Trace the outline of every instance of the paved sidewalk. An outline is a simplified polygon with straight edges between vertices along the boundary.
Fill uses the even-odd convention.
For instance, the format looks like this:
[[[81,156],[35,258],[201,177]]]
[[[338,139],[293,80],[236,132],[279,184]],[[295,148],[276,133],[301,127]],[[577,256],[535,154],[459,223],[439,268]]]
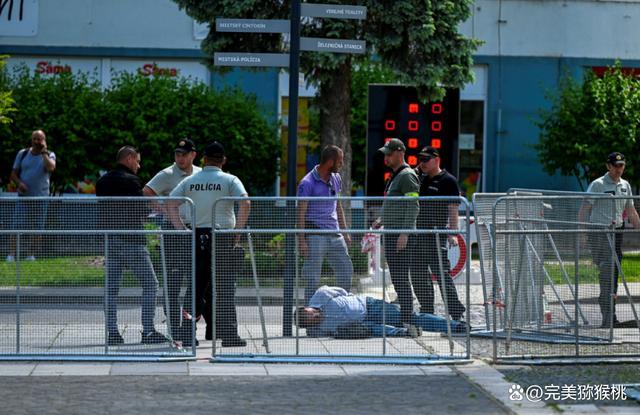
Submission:
[[[93,413],[145,413],[151,411],[158,414],[218,409],[235,413],[373,413],[386,413],[493,414],[504,413],[529,414],[557,414],[558,408],[567,414],[596,413],[637,414],[640,406],[616,406],[600,407],[591,404],[546,406],[543,402],[511,401],[509,397],[511,386],[496,369],[478,359],[471,364],[417,366],[322,364],[248,364],[208,363],[209,348],[201,346],[198,350],[199,360],[188,362],[147,363],[39,362],[1,362],[0,367],[2,412],[31,414],[42,413],[86,413],[86,405],[91,404]]]

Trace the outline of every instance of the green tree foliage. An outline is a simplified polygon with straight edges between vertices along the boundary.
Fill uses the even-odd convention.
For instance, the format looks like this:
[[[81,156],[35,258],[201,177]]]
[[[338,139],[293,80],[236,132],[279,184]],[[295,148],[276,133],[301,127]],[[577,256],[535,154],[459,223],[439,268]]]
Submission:
[[[29,145],[30,135],[34,129],[42,129],[47,133],[49,146],[56,154],[59,161],[53,178],[57,188],[113,167],[117,149],[126,144],[137,146],[142,152],[141,179],[146,180],[173,161],[173,147],[180,137],[192,137],[201,151],[207,141],[216,140],[226,144],[228,164],[225,169],[239,176],[251,194],[263,194],[271,190],[275,176],[275,165],[263,161],[274,160],[279,152],[275,126],[269,124],[259,110],[255,99],[235,90],[212,91],[208,86],[165,77],[147,77],[122,73],[115,78],[108,89],[102,90],[99,84],[84,77],[67,74],[45,77],[31,75],[24,69],[3,79],[0,89],[7,87],[13,90],[17,110],[12,124],[0,126],[0,135],[3,145],[0,150],[1,166],[0,177],[7,178],[17,151]],[[252,168],[259,162],[261,169]]]
[[[12,92],[9,90],[5,90],[6,87],[2,87],[0,90],[0,124],[5,124],[11,122],[11,118],[8,116],[11,112],[15,111],[14,105],[14,101],[12,97]],[[8,55],[0,55],[0,76],[2,76],[3,69],[6,63],[5,61]]]
[[[602,77],[598,77],[591,71],[586,71],[582,85],[567,75],[561,80],[558,93],[548,95],[552,104],[550,109],[540,111],[540,120],[537,124],[541,130],[539,143],[535,147],[538,152],[538,157],[547,173],[552,174],[559,172],[564,175],[574,175],[583,189],[588,182],[603,174],[607,154],[613,151],[619,151],[629,156],[637,154],[640,147],[639,137],[640,131],[640,82],[633,75],[625,74],[618,63],[606,71]],[[640,183],[640,169],[635,162],[629,164],[624,174],[634,183]]]
[[[397,79],[395,74],[390,68],[386,67],[380,62],[368,59],[353,66],[351,105],[352,110],[351,131],[351,144],[353,152],[352,174],[354,186],[364,186],[364,180],[366,176],[366,149],[368,101],[368,88],[369,84],[377,84],[396,83]]]
[[[343,39],[359,39],[367,41],[367,53],[362,56],[342,54],[302,52],[301,57],[301,69],[309,80],[318,86],[322,144],[336,144],[345,150],[345,168],[343,174],[346,193],[350,190],[352,152],[350,130],[352,67],[374,53],[396,76],[399,82],[416,86],[424,99],[438,99],[444,96],[443,86],[459,87],[472,80],[472,54],[479,43],[458,33],[457,26],[469,17],[472,0],[445,0],[431,1],[409,0],[355,0],[343,1],[327,0],[322,3],[362,5],[367,7],[367,19],[363,21],[338,19],[325,19],[303,18],[302,23],[302,36]],[[199,22],[206,22],[215,28],[215,18],[289,19],[291,1],[271,0],[223,0],[217,1],[173,0]],[[211,31],[202,44],[203,50],[210,55],[216,52],[280,52],[288,49],[280,34],[222,33]]]

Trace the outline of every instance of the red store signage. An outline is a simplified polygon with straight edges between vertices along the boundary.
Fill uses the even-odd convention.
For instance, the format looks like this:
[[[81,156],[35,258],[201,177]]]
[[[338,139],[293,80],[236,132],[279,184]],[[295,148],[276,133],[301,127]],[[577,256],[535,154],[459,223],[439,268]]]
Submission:
[[[163,68],[158,66],[154,63],[148,63],[137,69],[140,75],[147,76],[155,76],[176,77],[178,74],[178,68]]]
[[[50,62],[44,61],[39,61],[36,65],[35,73],[40,74],[51,74],[72,73],[72,67],[66,64],[65,65],[57,64],[55,65]]]

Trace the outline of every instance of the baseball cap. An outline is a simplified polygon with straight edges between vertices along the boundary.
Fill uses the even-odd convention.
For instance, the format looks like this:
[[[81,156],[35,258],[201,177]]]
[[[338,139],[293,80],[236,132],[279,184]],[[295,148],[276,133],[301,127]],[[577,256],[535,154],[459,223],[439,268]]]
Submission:
[[[418,154],[418,156],[422,157],[435,158],[440,157],[439,155],[439,151],[435,148],[431,146],[426,146],[422,148]]]
[[[193,151],[195,151],[195,146],[192,140],[188,138],[182,138],[177,144],[175,148],[176,153],[177,152],[186,153]]]
[[[220,143],[216,141],[212,141],[214,142],[209,142],[205,147],[204,152],[205,156],[211,157],[220,156],[224,156],[225,153],[224,146]]]
[[[608,155],[607,162],[612,165],[618,165],[625,164],[625,156],[621,153],[617,152],[613,152]]]
[[[386,155],[388,155],[395,151],[401,151],[405,152],[406,148],[403,142],[400,140],[396,138],[392,138],[392,139],[385,143],[385,145],[378,150],[380,151]]]

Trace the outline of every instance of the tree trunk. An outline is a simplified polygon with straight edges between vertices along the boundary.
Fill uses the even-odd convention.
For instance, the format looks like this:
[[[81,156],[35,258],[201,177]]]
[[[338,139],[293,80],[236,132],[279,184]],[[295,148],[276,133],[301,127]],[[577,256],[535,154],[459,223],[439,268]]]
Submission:
[[[323,81],[320,87],[320,95],[319,99],[320,107],[321,139],[322,147],[333,143],[344,151],[344,165],[341,172],[343,183],[342,195],[351,197],[351,170],[352,154],[350,130],[351,122],[351,66],[349,61],[334,70],[328,81]]]

